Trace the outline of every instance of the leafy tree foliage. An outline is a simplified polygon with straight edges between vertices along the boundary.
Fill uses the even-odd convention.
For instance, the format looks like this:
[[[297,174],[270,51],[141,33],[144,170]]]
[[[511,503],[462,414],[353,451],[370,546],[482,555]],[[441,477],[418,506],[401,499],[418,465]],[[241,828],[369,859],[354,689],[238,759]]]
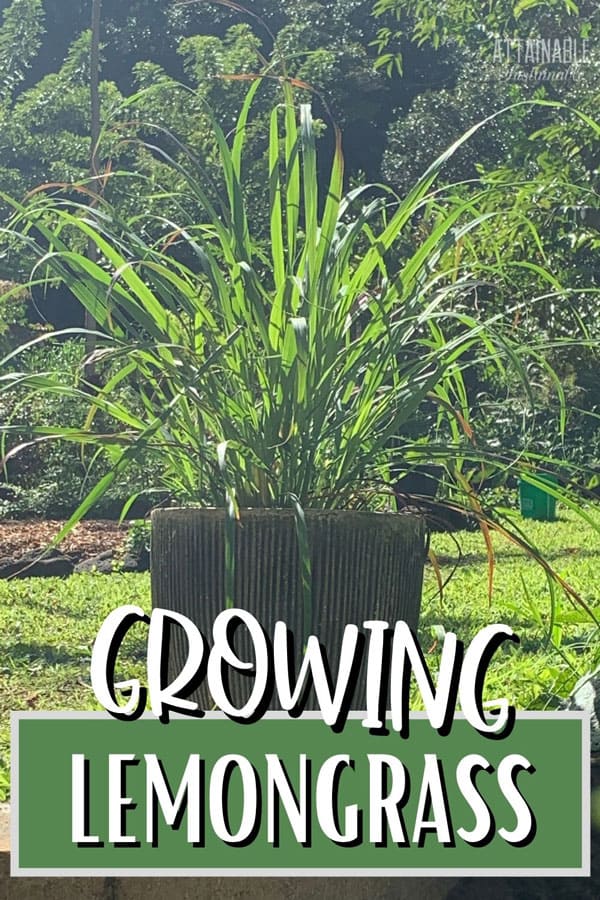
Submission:
[[[485,187],[494,242],[514,268],[510,293],[482,283],[470,301],[503,307],[541,294],[547,286],[530,264],[544,263],[565,290],[563,304],[540,303],[517,323],[531,335],[562,336],[584,325],[591,338],[598,335],[598,314],[588,292],[597,282],[599,140],[583,120],[556,106],[534,107],[523,102],[533,99],[557,100],[594,116],[600,102],[600,63],[592,40],[589,62],[575,67],[565,82],[510,77],[495,58],[496,38],[571,35],[583,38],[595,35],[600,18],[597,0],[494,0],[484,5],[474,0],[303,0],[248,0],[246,12],[238,2],[175,2],[171,0],[103,0],[102,135],[99,162],[107,177],[103,192],[124,217],[142,216],[149,230],[154,217],[159,234],[165,221],[195,221],[198,204],[166,157],[182,164],[188,149],[212,177],[215,193],[220,190],[220,172],[205,109],[213,108],[226,134],[231,134],[251,75],[266,69],[275,77],[283,73],[309,84],[323,142],[332,141],[332,118],[343,128],[347,180],[385,181],[402,196],[432,160],[474,123],[505,107],[513,107],[491,121],[456,153],[445,169],[446,180],[463,183],[458,191],[478,202],[478,193]],[[0,33],[0,184],[5,194],[19,197],[40,184],[85,180],[90,154],[89,55],[91,0],[0,0],[4,15]],[[248,137],[246,192],[250,197],[264,183],[270,107],[276,95],[263,90]],[[598,364],[592,349],[567,352],[555,363],[575,404],[592,408],[591,388]],[[23,281],[31,263],[21,248],[13,248],[0,261],[0,279]],[[425,239],[435,223],[422,215],[393,251],[401,257]],[[255,233],[268,237],[269,225],[264,211],[249,202]],[[486,249],[482,238],[478,245],[463,241],[460,252],[482,260]],[[45,313],[55,322],[73,324],[66,298],[60,298],[60,315]],[[482,396],[498,399],[481,372]],[[548,385],[539,377],[542,406]],[[536,210],[528,222],[521,213],[525,207]]]
[[[0,102],[4,102],[13,95],[18,85],[24,80],[26,71],[31,65],[41,44],[41,38],[43,31],[43,21],[42,0],[15,0],[3,13],[3,21],[0,31]]]
[[[598,8],[595,0],[499,0],[490,0],[484,4],[476,0],[449,0],[442,4],[432,0],[375,0],[374,11],[377,16],[395,19],[396,26],[384,23],[378,33],[378,43],[381,53],[378,65],[390,68],[402,66],[402,52],[396,45],[406,37],[420,45],[428,44],[436,49],[447,44],[462,47],[477,48],[480,55],[490,55],[493,51],[495,38],[517,38],[538,37],[560,25],[573,28],[583,36],[590,33],[593,18],[597,20]]]

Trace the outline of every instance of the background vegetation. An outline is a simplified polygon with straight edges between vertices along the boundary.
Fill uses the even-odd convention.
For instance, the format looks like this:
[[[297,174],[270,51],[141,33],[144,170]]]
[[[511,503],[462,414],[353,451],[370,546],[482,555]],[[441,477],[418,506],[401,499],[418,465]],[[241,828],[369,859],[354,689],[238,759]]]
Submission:
[[[426,0],[280,0],[255,0],[245,12],[235,3],[162,1],[122,3],[104,0],[102,14],[101,120],[105,124],[97,154],[103,195],[124,216],[150,220],[173,213],[173,190],[193,218],[194,204],[176,171],[151,146],[159,146],[177,159],[183,145],[190,147],[201,167],[218,178],[218,157],[204,105],[209,102],[226,134],[235,123],[248,83],[231,77],[264,71],[283,72],[311,85],[310,97],[321,135],[319,159],[328,160],[334,137],[333,120],[343,129],[346,184],[382,182],[403,195],[430,163],[471,125],[511,103],[513,108],[476,133],[446,165],[444,177],[464,200],[485,193],[487,208],[503,212],[472,243],[470,251],[484,262],[493,230],[493,254],[500,253],[512,276],[501,284],[482,281],[468,302],[487,313],[521,307],[514,324],[521,341],[557,343],[550,359],[560,379],[570,417],[561,436],[555,386],[545,371],[532,363],[529,373],[535,404],[518,389],[509,393],[487,371],[472,369],[470,390],[479,441],[489,446],[523,446],[586,466],[579,479],[592,489],[596,486],[600,440],[597,397],[600,312],[593,290],[598,286],[598,135],[565,107],[513,105],[528,99],[558,100],[593,116],[600,98],[599,6],[593,1],[493,2],[484,7],[469,0],[456,0],[440,9]],[[41,184],[79,181],[87,176],[90,159],[90,5],[73,0],[14,0],[0,3],[4,18],[0,31],[0,187],[5,194],[21,197]],[[74,450],[42,448],[13,463],[0,490],[0,515],[64,513],[65,500],[81,492],[90,459],[74,462]],[[7,292],[12,284],[27,281],[33,260],[21,246],[12,245],[0,257],[0,352],[18,343],[29,328],[82,326],[82,310],[67,290],[35,288],[28,299]],[[276,91],[263,90],[245,155],[245,188],[256,234],[268,240],[269,226],[264,209],[251,201],[265,181],[269,109]],[[586,60],[542,67],[498,58],[497,37],[586,40]],[[408,257],[433,225],[417,216],[395,252]],[[77,374],[77,344],[51,350],[47,365]],[[28,434],[28,421],[56,421],[56,406],[21,410],[22,438]],[[551,292],[541,268],[553,273],[552,298],[526,306],[528,299]],[[4,394],[0,419],[13,416],[18,400]],[[138,172],[136,183],[118,176],[121,171]],[[67,416],[75,424],[78,408],[71,405]],[[136,483],[115,491],[127,497]],[[115,510],[116,495],[105,510]]]

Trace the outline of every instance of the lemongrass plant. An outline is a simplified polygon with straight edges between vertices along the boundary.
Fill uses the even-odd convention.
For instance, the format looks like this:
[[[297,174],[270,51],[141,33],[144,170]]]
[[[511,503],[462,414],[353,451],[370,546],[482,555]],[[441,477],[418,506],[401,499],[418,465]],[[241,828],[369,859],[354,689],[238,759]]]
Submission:
[[[501,378],[509,367],[528,390],[527,365],[530,354],[511,329],[515,310],[489,317],[474,314],[470,299],[480,278],[491,283],[507,277],[501,258],[478,269],[475,255],[459,251],[485,222],[488,236],[494,212],[477,213],[477,197],[439,193],[435,182],[446,160],[469,136],[469,132],[440,157],[403,199],[379,185],[345,190],[341,139],[338,132],[327,185],[323,187],[317,164],[317,143],[310,105],[296,107],[291,86],[283,82],[283,102],[271,111],[268,127],[268,176],[261,196],[247,196],[244,171],[245,145],[253,102],[260,84],[250,86],[234,135],[228,138],[212,118],[222,181],[221,189],[208,181],[188,153],[165,161],[176,169],[196,210],[191,222],[182,209],[181,220],[126,221],[103,199],[90,206],[67,195],[39,192],[15,208],[4,237],[20,240],[37,259],[31,282],[51,281],[69,289],[98,324],[95,360],[109,363],[107,380],[101,386],[67,385],[44,373],[29,377],[14,370],[18,353],[7,359],[14,371],[0,376],[0,387],[56,391],[87,398],[90,413],[80,429],[52,428],[38,431],[38,441],[57,437],[103,448],[111,456],[112,468],[87,495],[72,518],[73,523],[89,509],[143,446],[159,460],[162,481],[180,501],[239,507],[390,507],[392,473],[397,467],[436,459],[454,483],[453,505],[465,504],[480,519],[489,548],[489,527],[502,528],[523,546],[528,543],[518,529],[508,529],[482,510],[466,476],[468,459],[495,468],[525,469],[535,483],[527,457],[499,458],[485,452],[474,442],[465,372],[471,366],[494,367]],[[409,437],[424,407],[433,405],[446,424],[447,441],[433,443]],[[269,241],[252,234],[255,206],[268,214]],[[97,263],[74,248],[90,241],[97,249]],[[7,444],[12,426],[4,426],[5,459],[19,450]],[[412,244],[418,219],[427,224],[421,242]],[[134,403],[118,398],[117,388],[126,383]],[[93,423],[102,412],[103,434]]]

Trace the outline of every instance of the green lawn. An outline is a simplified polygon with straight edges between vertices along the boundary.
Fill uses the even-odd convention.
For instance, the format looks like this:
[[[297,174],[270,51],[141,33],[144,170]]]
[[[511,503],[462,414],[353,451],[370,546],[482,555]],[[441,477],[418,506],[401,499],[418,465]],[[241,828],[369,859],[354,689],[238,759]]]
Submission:
[[[520,645],[498,653],[491,664],[487,682],[487,697],[507,697],[520,708],[541,708],[553,702],[553,695],[568,693],[577,677],[600,661],[598,632],[587,617],[562,598],[558,604],[555,640],[561,642],[559,651],[547,643],[551,598],[542,571],[512,546],[496,539],[497,559],[494,594],[490,605],[488,598],[488,575],[485,548],[480,534],[459,534],[463,556],[460,562],[452,535],[433,535],[432,543],[445,577],[456,569],[440,600],[432,567],[427,568],[423,600],[421,638],[432,670],[436,669],[441,628],[455,631],[466,643],[478,629],[492,622],[507,622],[521,638]],[[98,709],[89,681],[89,665],[92,642],[101,623],[111,609],[129,602],[150,609],[148,575],[78,575],[65,580],[46,579],[0,582],[0,799],[8,793],[9,711],[20,709]],[[600,543],[596,534],[572,515],[563,513],[558,523],[535,523],[527,526],[528,533],[561,575],[569,580],[600,618],[600,600],[597,576],[600,560]],[[126,643],[119,664],[123,677],[145,677],[145,646],[142,630]]]
[[[600,632],[586,612],[558,592],[555,599],[553,639],[558,650],[548,643],[552,602],[545,575],[538,564],[527,557],[517,548],[496,535],[493,540],[496,557],[493,594],[490,602],[488,590],[488,563],[482,535],[478,532],[457,534],[462,552],[461,559],[452,535],[434,535],[432,541],[444,578],[453,573],[440,599],[432,566],[427,567],[422,609],[420,634],[423,646],[432,646],[441,627],[455,632],[465,643],[481,628],[492,622],[505,622],[512,627],[521,640],[518,646],[506,644],[506,652],[498,652],[492,661],[486,682],[488,698],[506,696],[519,708],[543,708],[552,702],[552,696],[568,694],[578,677],[600,662]],[[584,603],[600,618],[600,593],[598,578],[600,563],[600,541],[596,532],[572,513],[561,513],[559,521],[552,523],[528,522],[524,527],[529,538],[544,555],[556,572],[576,590]]]

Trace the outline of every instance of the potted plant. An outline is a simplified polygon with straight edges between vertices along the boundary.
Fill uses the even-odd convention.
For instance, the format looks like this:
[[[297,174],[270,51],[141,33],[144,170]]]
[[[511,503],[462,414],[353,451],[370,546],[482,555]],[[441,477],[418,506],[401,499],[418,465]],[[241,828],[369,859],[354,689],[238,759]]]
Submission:
[[[195,198],[195,216],[176,221],[126,222],[104,200],[89,208],[71,199],[34,195],[26,205],[16,204],[10,235],[20,235],[39,260],[37,270],[67,286],[98,324],[96,363],[110,364],[110,374],[100,388],[62,385],[44,378],[23,379],[32,389],[69,391],[89,398],[90,413],[82,430],[54,428],[54,435],[103,447],[112,456],[112,469],[86,497],[69,524],[85,513],[142,447],[154,452],[161,465],[161,480],[186,507],[156,510],[152,521],[152,603],[187,614],[209,635],[214,615],[228,603],[253,610],[267,631],[281,618],[295,631],[298,655],[305,635],[314,632],[328,646],[335,666],[340,629],[349,621],[402,618],[417,627],[426,541],[424,518],[394,511],[393,475],[400,455],[443,466],[483,524],[487,519],[455,462],[459,452],[477,461],[483,454],[472,443],[465,408],[448,400],[465,397],[464,369],[484,358],[489,366],[526,353],[499,318],[473,318],[461,301],[472,291],[476,261],[463,268],[453,250],[480,222],[469,199],[453,196],[445,208],[432,188],[443,162],[469,134],[435,162],[405,198],[368,185],[345,192],[341,139],[338,132],[327,186],[323,187],[317,164],[315,128],[309,104],[297,108],[290,84],[283,81],[283,101],[268,116],[268,176],[260,200],[249,195],[244,178],[244,152],[251,109],[260,81],[251,85],[231,140],[212,119],[222,183],[209,184],[187,155],[166,162],[178,171],[186,199]],[[425,403],[433,404],[454,438],[446,447],[410,438],[412,422]],[[419,245],[397,249],[415,219],[428,220],[427,234]],[[97,247],[97,262],[73,250],[68,234],[81,236]],[[258,211],[268,223],[268,241],[253,237]],[[115,398],[116,388],[129,383],[133,402]],[[185,648],[174,641],[173,669],[178,671]],[[93,425],[98,412],[114,426],[99,432]]]

